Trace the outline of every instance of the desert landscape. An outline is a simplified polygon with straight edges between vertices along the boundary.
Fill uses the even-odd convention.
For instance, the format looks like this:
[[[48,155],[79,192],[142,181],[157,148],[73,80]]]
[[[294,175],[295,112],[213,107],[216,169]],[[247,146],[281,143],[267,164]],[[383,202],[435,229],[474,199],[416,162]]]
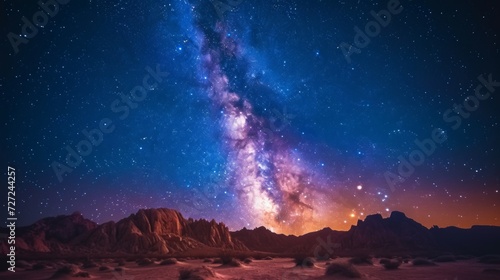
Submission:
[[[1,1],[3,42],[0,46],[0,96],[3,197],[0,218],[0,280],[19,279],[210,280],[419,279],[460,280],[500,279],[500,67],[500,0],[469,1],[401,0],[364,1],[328,0],[158,0],[75,1],[66,0],[6,1]]]
[[[110,260],[98,260],[95,267],[81,268],[85,264],[77,262],[71,264],[63,261],[26,263],[24,268],[15,273],[2,272],[2,279],[31,279],[35,280],[50,279],[65,279],[80,278],[129,280],[136,279],[186,279],[230,279],[234,280],[245,279],[259,280],[264,279],[303,280],[312,279],[349,279],[349,278],[394,280],[399,279],[438,279],[449,280],[462,279],[466,280],[487,279],[500,279],[500,266],[478,263],[478,259],[464,260],[421,266],[410,263],[402,263],[398,269],[385,269],[378,258],[373,258],[373,265],[347,265],[350,259],[346,258],[340,258],[330,261],[315,262],[312,267],[304,266],[296,266],[292,258],[275,258],[266,260],[248,259],[249,263],[227,264],[227,265],[212,263],[218,259],[192,259],[179,261],[175,259],[163,259],[153,260],[148,264],[140,264],[143,259],[138,262],[134,261]],[[327,263],[341,263],[351,272],[341,272],[325,275],[328,267]],[[35,266],[42,267],[41,263],[46,263],[46,268],[31,268]]]
[[[18,229],[15,272],[7,270],[6,262],[2,262],[1,279],[65,279],[80,278],[130,280],[135,279],[235,279],[339,279],[350,278],[373,279],[500,279],[500,243],[498,239],[500,228],[483,226],[461,229],[452,227],[427,229],[401,212],[394,211],[389,218],[383,218],[380,214],[370,215],[347,231],[335,231],[329,228],[299,236],[277,234],[263,227],[230,232],[225,224],[213,221],[186,219],[176,210],[162,208],[158,209],[143,209],[125,219],[98,225],[76,213],[43,219],[30,226]],[[7,242],[2,240],[2,254],[8,254]]]

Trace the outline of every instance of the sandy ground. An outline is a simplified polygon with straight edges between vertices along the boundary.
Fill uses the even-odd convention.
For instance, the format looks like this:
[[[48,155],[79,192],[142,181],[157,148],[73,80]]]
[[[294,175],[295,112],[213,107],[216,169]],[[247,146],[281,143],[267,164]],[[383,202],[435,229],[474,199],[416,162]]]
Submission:
[[[99,267],[81,270],[89,272],[91,279],[137,280],[148,279],[179,279],[179,270],[185,268],[196,268],[204,265],[213,269],[217,276],[209,279],[217,279],[238,280],[242,279],[257,280],[270,280],[274,279],[293,280],[334,279],[348,279],[338,276],[324,276],[326,266],[325,262],[317,262],[313,268],[306,268],[294,267],[293,259],[278,258],[271,260],[255,260],[249,264],[245,264],[240,267],[226,267],[219,264],[205,263],[201,260],[188,260],[172,265],[159,265],[159,261],[147,266],[139,266],[134,262],[126,262],[122,272],[112,271],[117,266],[115,262],[97,261],[100,265],[105,265],[111,267],[111,271],[99,271]],[[374,259],[374,266],[362,265],[355,266],[362,275],[362,279],[398,280],[403,279],[427,279],[460,280],[500,279],[500,265],[489,265],[479,263],[475,260],[460,261],[449,263],[440,263],[436,266],[419,267],[408,264],[402,264],[398,270],[387,270],[378,264],[378,259]],[[47,268],[39,270],[27,270],[19,269],[15,272],[0,272],[0,279],[28,279],[32,280],[45,279],[51,279],[55,272],[56,268]],[[496,269],[498,272],[488,273],[484,272],[485,269]],[[84,279],[86,278],[63,277],[58,279]],[[346,259],[337,259],[333,262],[346,261]]]

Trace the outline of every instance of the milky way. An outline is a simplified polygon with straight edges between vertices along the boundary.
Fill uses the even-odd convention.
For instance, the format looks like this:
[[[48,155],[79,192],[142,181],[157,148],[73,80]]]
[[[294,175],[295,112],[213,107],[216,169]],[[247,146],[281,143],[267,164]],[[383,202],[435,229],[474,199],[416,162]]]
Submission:
[[[319,199],[314,190],[318,180],[312,176],[312,171],[292,152],[290,147],[281,136],[280,128],[275,125],[276,119],[263,117],[256,114],[250,101],[241,94],[231,90],[229,78],[221,65],[222,61],[230,59],[237,60],[245,60],[238,41],[227,36],[227,31],[225,25],[219,22],[210,38],[201,31],[202,69],[206,72],[210,86],[207,93],[214,104],[220,112],[220,122],[223,132],[220,143],[228,149],[229,155],[227,166],[228,170],[230,188],[237,193],[246,215],[245,220],[252,225],[262,224],[274,230],[282,232],[303,232],[320,221],[321,217],[317,207]]]

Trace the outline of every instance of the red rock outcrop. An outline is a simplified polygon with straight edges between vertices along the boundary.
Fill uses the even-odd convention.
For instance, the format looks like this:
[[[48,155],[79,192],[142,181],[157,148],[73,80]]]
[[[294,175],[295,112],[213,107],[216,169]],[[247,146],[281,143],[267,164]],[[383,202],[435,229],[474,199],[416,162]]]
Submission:
[[[223,223],[217,223],[213,221],[185,219],[178,211],[162,208],[160,209],[143,209],[117,222],[109,222],[99,225],[83,218],[80,214],[76,213],[69,216],[61,216],[43,219],[36,223],[19,231],[16,241],[18,248],[25,251],[38,252],[102,252],[110,253],[115,252],[142,254],[152,253],[163,254],[182,251],[192,248],[214,247],[238,250],[248,250],[242,243],[232,238],[228,229]],[[7,247],[2,246],[1,250],[5,251]]]
[[[238,240],[237,239],[233,239],[227,227],[222,223],[217,223],[213,220],[209,221],[201,219],[203,220],[190,221],[187,226],[185,230],[185,235],[197,240],[208,246],[222,248],[237,250],[248,250],[245,245]]]

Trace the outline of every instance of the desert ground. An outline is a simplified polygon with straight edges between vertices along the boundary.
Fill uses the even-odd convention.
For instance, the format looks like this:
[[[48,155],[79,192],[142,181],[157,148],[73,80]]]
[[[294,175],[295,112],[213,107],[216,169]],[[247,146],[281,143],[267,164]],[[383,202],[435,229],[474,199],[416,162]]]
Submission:
[[[327,261],[316,261],[312,267],[303,266],[297,266],[292,258],[269,258],[258,260],[254,259],[223,265],[212,259],[169,259],[165,261],[161,259],[131,260],[119,260],[107,259],[90,261],[86,263],[57,261],[43,262],[37,261],[23,262],[18,263],[25,268],[16,267],[16,272],[4,272],[0,274],[0,279],[28,279],[32,280],[45,279],[81,279],[81,277],[95,279],[137,280],[148,279],[183,279],[187,280],[218,279],[236,280],[245,279],[254,280],[281,279],[285,280],[332,279],[350,279],[345,276],[336,274],[332,275],[325,275],[327,263],[348,263],[348,258],[339,258]],[[455,280],[500,279],[500,265],[478,263],[477,259],[464,260],[453,262],[440,263],[429,266],[414,266],[411,261],[402,264],[397,269],[387,270],[380,263],[380,259],[373,258],[373,265],[354,265],[361,275],[361,279],[397,280],[402,279],[430,279]]]

